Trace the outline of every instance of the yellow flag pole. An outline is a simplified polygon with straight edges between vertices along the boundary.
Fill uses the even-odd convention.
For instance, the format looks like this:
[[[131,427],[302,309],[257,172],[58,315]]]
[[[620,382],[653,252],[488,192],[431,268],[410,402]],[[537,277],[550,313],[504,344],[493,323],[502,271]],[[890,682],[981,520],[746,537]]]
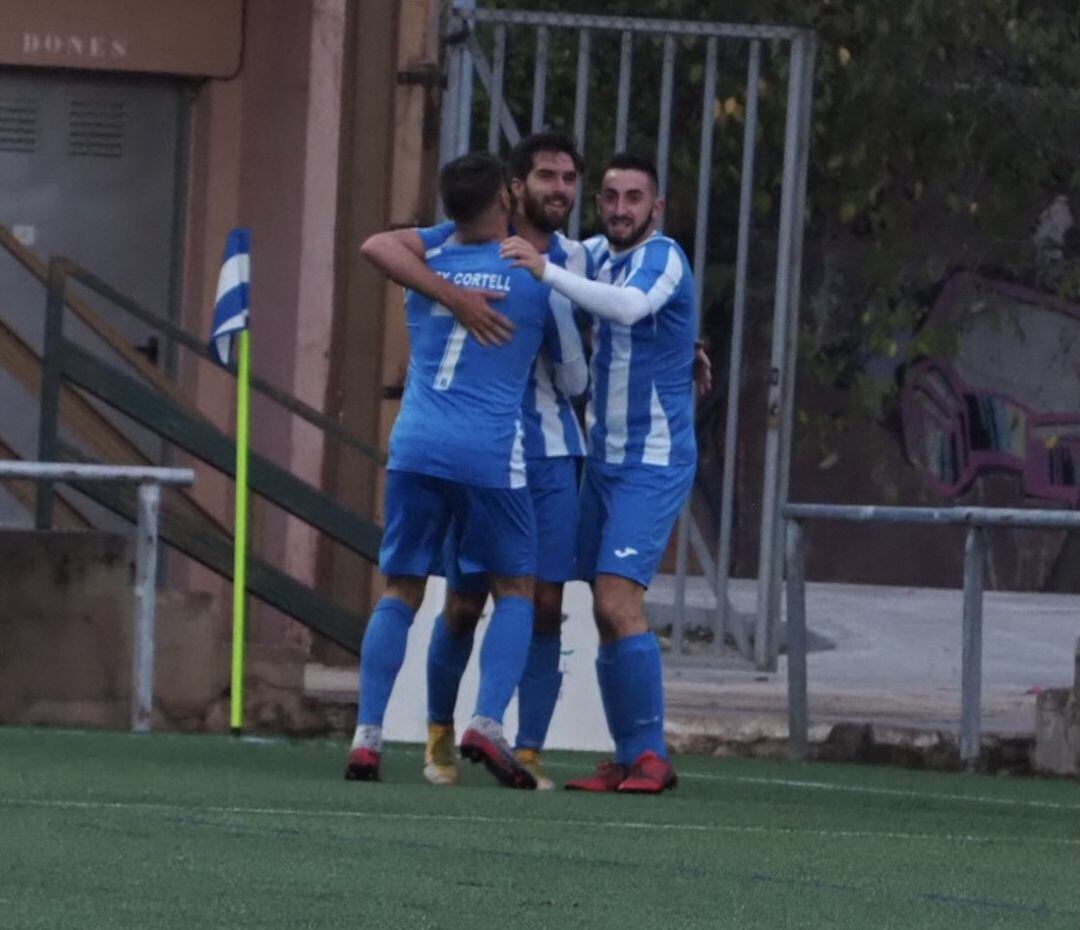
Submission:
[[[246,585],[249,511],[248,498],[248,475],[250,406],[250,331],[246,328],[238,333],[237,419],[236,444],[234,564],[231,699],[231,731],[238,735],[243,728],[245,649]]]

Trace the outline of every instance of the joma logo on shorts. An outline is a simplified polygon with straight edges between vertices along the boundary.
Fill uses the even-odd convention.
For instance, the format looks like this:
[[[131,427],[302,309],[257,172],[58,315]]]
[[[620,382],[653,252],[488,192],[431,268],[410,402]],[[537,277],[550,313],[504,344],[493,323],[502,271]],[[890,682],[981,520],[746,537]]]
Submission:
[[[627,547],[626,548],[614,550],[614,555],[618,558],[622,559],[630,556],[639,554],[635,548]]]

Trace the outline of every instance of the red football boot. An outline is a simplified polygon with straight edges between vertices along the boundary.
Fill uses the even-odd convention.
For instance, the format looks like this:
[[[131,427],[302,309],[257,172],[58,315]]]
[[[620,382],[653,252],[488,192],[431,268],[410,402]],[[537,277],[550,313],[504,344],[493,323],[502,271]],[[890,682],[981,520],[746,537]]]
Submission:
[[[369,781],[379,781],[380,754],[367,747],[358,747],[350,751],[344,776],[346,780]]]
[[[612,792],[618,790],[620,785],[627,776],[628,768],[611,760],[604,760],[597,764],[597,770],[594,776],[570,780],[564,786],[566,790],[594,792]]]
[[[487,736],[478,729],[471,726],[461,735],[460,752],[463,757],[474,762],[482,762],[493,776],[502,784],[511,788],[532,790],[538,786],[536,780],[530,771],[519,761],[503,737]]]
[[[618,792],[646,794],[659,794],[676,786],[678,781],[675,771],[669,762],[651,751],[646,751],[633,763],[627,776],[618,786]]]

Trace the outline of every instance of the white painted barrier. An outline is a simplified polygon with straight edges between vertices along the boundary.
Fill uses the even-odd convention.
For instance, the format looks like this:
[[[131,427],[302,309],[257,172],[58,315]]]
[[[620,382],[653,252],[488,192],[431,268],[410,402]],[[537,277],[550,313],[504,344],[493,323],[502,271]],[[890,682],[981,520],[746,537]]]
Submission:
[[[566,585],[563,612],[569,616],[562,627],[562,653],[560,668],[564,675],[560,694],[547,739],[547,748],[590,750],[611,753],[613,747],[604,716],[595,674],[598,639],[592,616],[592,596],[587,584],[575,582]],[[415,618],[410,634],[405,662],[398,678],[385,718],[384,735],[389,741],[422,742],[426,741],[426,656],[434,620],[443,603],[445,585],[442,579],[432,578],[429,582],[425,599]],[[462,732],[473,712],[478,688],[480,647],[487,624],[488,612],[478,628],[472,656],[461,685],[455,720],[458,733]],[[506,732],[511,741],[517,730],[517,701],[514,697],[505,720]]]

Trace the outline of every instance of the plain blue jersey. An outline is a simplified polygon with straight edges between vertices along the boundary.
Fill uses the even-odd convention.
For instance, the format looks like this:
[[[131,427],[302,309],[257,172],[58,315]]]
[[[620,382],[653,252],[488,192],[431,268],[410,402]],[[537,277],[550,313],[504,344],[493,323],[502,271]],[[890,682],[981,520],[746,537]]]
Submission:
[[[653,311],[630,327],[593,317],[592,388],[586,414],[590,458],[611,464],[683,465],[697,462],[693,417],[693,364],[698,328],[695,291],[691,269],[683,251],[675,241],[658,233],[636,246],[623,252],[613,252],[605,237],[595,237],[585,243],[595,261],[597,281],[637,289],[646,294]]]
[[[459,286],[503,291],[506,295],[499,303],[499,310],[517,326],[513,337],[505,346],[484,348],[477,343],[443,306],[416,292],[408,292],[406,305],[410,342],[410,363],[401,409],[390,437],[389,469],[421,473],[485,487],[514,488],[526,486],[521,403],[531,368],[541,344],[549,309],[547,289],[523,269],[512,269],[509,262],[499,258],[499,243],[464,245],[450,242],[428,253],[427,262],[434,271]]]
[[[563,457],[582,457],[585,453],[585,443],[581,428],[568,396],[559,388],[556,365],[580,365],[585,368],[584,349],[575,318],[575,307],[569,300],[543,283],[551,310],[541,351],[530,374],[522,402],[525,459],[539,459]],[[547,259],[577,274],[592,278],[594,269],[591,255],[584,245],[559,233],[553,233]],[[424,245],[429,251],[442,245],[452,237],[456,228],[454,223],[448,222],[436,226],[417,230]],[[501,304],[497,302],[494,307],[501,311]]]

